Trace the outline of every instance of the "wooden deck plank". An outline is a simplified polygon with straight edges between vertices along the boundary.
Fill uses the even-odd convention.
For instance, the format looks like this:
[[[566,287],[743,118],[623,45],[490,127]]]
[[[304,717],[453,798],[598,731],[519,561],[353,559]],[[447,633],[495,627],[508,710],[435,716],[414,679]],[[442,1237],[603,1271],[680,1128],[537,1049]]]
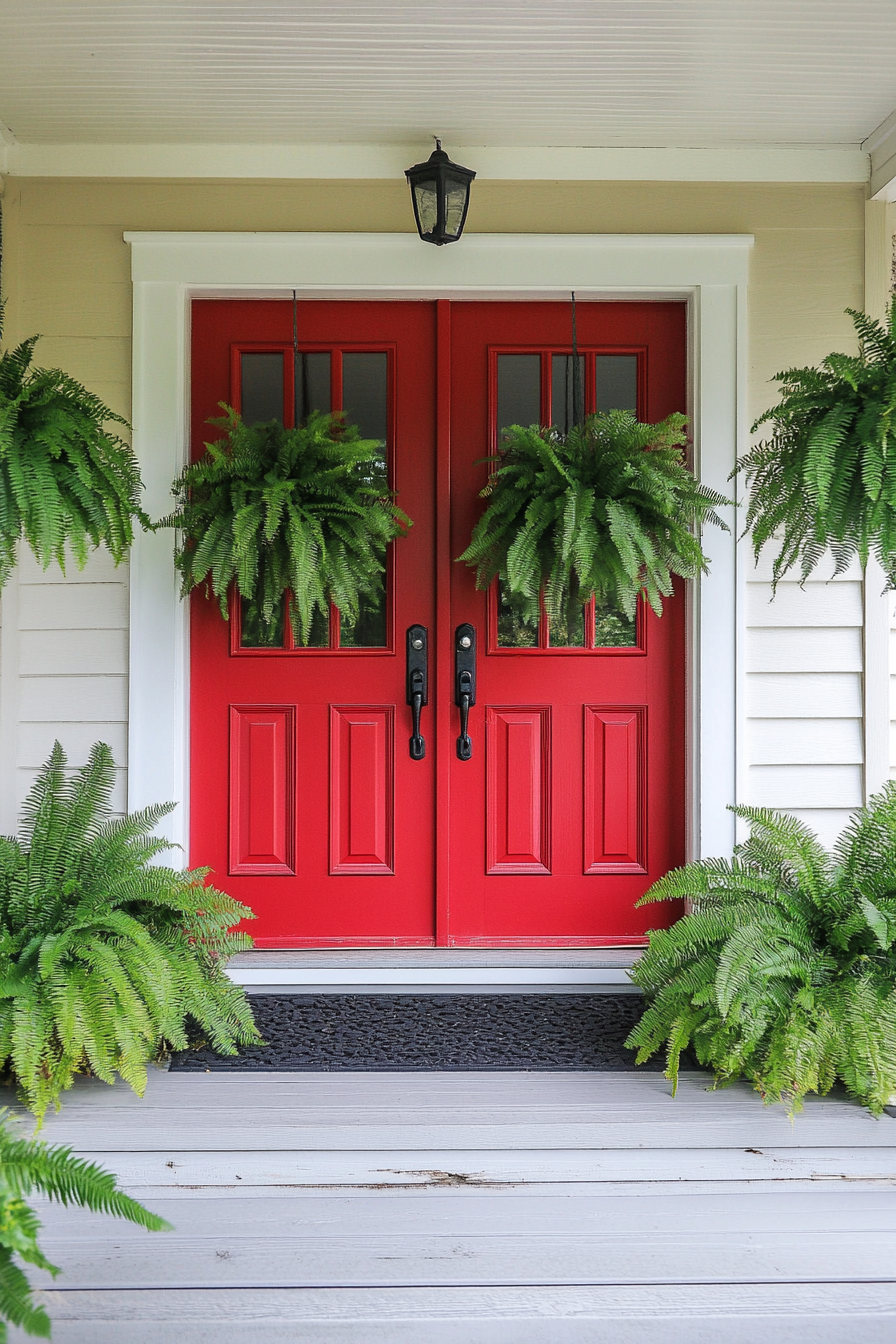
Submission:
[[[85,1151],[138,1152],[188,1148],[191,1152],[292,1150],[301,1151],[366,1150],[372,1152],[404,1150],[662,1149],[669,1152],[699,1148],[820,1148],[893,1149],[896,1145],[896,1122],[887,1117],[879,1121],[858,1111],[845,1114],[818,1112],[791,1121],[781,1112],[761,1108],[712,1116],[686,1107],[672,1115],[645,1117],[636,1111],[598,1115],[579,1121],[543,1116],[537,1120],[480,1123],[460,1113],[433,1124],[431,1114],[376,1121],[368,1115],[321,1117],[265,1109],[256,1116],[243,1109],[181,1114],[173,1110],[131,1111],[122,1116],[73,1114],[70,1110],[45,1125],[45,1138]]]
[[[54,1320],[114,1321],[123,1324],[155,1320],[170,1325],[204,1320],[217,1323],[248,1321],[254,1323],[349,1321],[415,1321],[417,1329],[433,1320],[455,1321],[537,1319],[546,1327],[548,1318],[582,1317],[619,1323],[627,1318],[647,1319],[711,1317],[716,1321],[745,1317],[760,1318],[768,1316],[822,1318],[833,1316],[887,1320],[892,1341],[896,1302],[896,1284],[861,1283],[826,1284],[761,1284],[593,1286],[527,1286],[475,1288],[285,1289],[165,1291],[155,1290],[80,1292],[59,1288],[40,1294],[44,1300],[52,1300]]]
[[[430,1074],[196,1074],[152,1071],[144,1101],[124,1089],[82,1080],[42,1132],[118,1172],[125,1186],[175,1224],[175,1233],[151,1235],[129,1225],[40,1202],[45,1248],[66,1273],[47,1293],[57,1344],[345,1344],[717,1344],[755,1344],[756,1338],[786,1336],[790,1344],[840,1344],[893,1339],[896,1325],[896,1125],[840,1097],[812,1099],[794,1122],[745,1085],[713,1093],[706,1074],[685,1075],[676,1099],[660,1074]]]
[[[469,1316],[442,1320],[387,1320],[371,1316],[355,1321],[259,1321],[235,1322],[228,1316],[208,1321],[178,1320],[176,1344],[311,1344],[423,1344],[506,1344],[721,1344],[754,1344],[768,1336],[786,1339],[791,1344],[892,1344],[894,1325],[892,1315],[885,1318],[854,1314],[835,1318],[828,1314],[776,1315],[676,1319],[636,1317],[610,1320],[550,1317],[547,1310],[534,1318],[511,1317],[482,1319],[471,1306]],[[129,1321],[124,1335],[121,1320],[73,1320],[54,1323],[54,1344],[175,1344],[170,1319]],[[11,1344],[28,1344],[28,1337],[14,1329],[9,1336]]]
[[[81,1151],[81,1155],[100,1161],[117,1175],[128,1189],[173,1185],[193,1187],[243,1185],[333,1186],[519,1184],[567,1181],[850,1179],[856,1177],[896,1183],[896,1149],[814,1148],[768,1148],[754,1151],[735,1149],[678,1149],[672,1156],[663,1150],[413,1150],[313,1152],[290,1150],[258,1152],[200,1152],[169,1150],[139,1153]]]
[[[643,948],[455,948],[421,947],[422,948],[342,949],[255,949],[232,956],[227,968],[240,970],[267,969],[336,968],[357,969],[481,967],[486,968],[540,967],[555,968],[630,968],[643,952]]]
[[[754,1089],[744,1082],[714,1091],[711,1078],[705,1073],[681,1074],[677,1096],[672,1096],[670,1083],[661,1073],[609,1072],[570,1073],[406,1072],[243,1072],[197,1073],[151,1069],[143,1099],[121,1082],[111,1087],[95,1079],[80,1078],[64,1096],[64,1113],[71,1114],[74,1109],[99,1107],[110,1114],[113,1109],[247,1107],[260,1112],[262,1108],[294,1106],[309,1110],[345,1107],[359,1114],[378,1107],[397,1115],[405,1108],[443,1112],[446,1107],[465,1112],[481,1108],[496,1116],[541,1107],[545,1116],[570,1108],[591,1108],[602,1113],[611,1107],[665,1109],[671,1114],[686,1104],[703,1107],[708,1115],[743,1107],[785,1114],[784,1107],[766,1107]],[[840,1094],[825,1098],[807,1097],[802,1117],[821,1107],[837,1109],[838,1113],[866,1115],[862,1107]],[[0,1088],[0,1105],[15,1105],[15,1095],[9,1088]]]
[[[835,1189],[856,1192],[893,1194],[893,1181],[852,1176],[845,1178],[798,1178],[785,1181],[756,1178],[748,1180],[700,1180],[588,1181],[483,1185],[335,1186],[338,1194],[357,1199],[399,1200],[407,1197],[422,1198],[434,1192],[442,1199],[468,1199],[543,1197],[558,1195],[568,1199],[617,1197],[639,1200],[661,1193],[672,1198],[723,1193],[726,1197],[745,1192],[764,1194],[816,1192],[822,1189]],[[140,1201],[191,1201],[198,1197],[223,1202],[259,1198],[259,1188],[240,1183],[230,1186],[183,1187],[168,1185],[144,1185],[139,1188]],[[304,1200],[328,1199],[332,1192],[327,1186],[262,1186],[265,1201],[300,1197]]]
[[[283,1235],[245,1237],[229,1231],[206,1237],[169,1234],[137,1242],[44,1238],[41,1245],[52,1262],[64,1267],[66,1287],[96,1290],[141,1286],[170,1289],[282,1287],[472,1286],[495,1284],[610,1284],[896,1281],[896,1231],[813,1231],[803,1228],[797,1237],[791,1230],[754,1233],[718,1230],[542,1233],[530,1230],[489,1234],[417,1232],[400,1236],[386,1230],[360,1237],[344,1229],[299,1237]],[[31,1281],[50,1288],[52,1276],[35,1269]]]
[[[618,1235],[690,1232],[788,1233],[794,1236],[822,1231],[891,1233],[896,1231],[896,1188],[882,1185],[812,1184],[799,1189],[768,1182],[760,1184],[731,1183],[705,1192],[694,1192],[693,1183],[602,1188],[569,1186],[532,1190],[516,1187],[494,1189],[464,1188],[321,1191],[169,1191],[146,1198],[147,1205],[172,1223],[178,1236],[208,1236],[234,1232],[241,1236],[378,1235],[386,1227],[390,1235],[564,1234],[569,1233]],[[139,1227],[76,1208],[41,1201],[38,1211],[47,1236],[62,1240],[136,1242],[148,1252],[163,1243]],[[239,1207],[230,1214],[227,1204],[239,1194]]]

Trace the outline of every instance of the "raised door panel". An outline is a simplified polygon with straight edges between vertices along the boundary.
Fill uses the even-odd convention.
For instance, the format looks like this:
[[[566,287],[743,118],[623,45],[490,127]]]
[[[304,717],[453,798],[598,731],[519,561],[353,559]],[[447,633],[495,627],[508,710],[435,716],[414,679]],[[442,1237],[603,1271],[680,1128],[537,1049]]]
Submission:
[[[230,873],[234,875],[292,874],[295,870],[295,712],[294,706],[249,706],[231,705],[230,710]]]
[[[646,871],[646,709],[642,707],[604,707],[585,705],[584,833],[585,837],[584,872],[589,873],[642,873]]]
[[[486,714],[487,800],[487,873],[550,874],[551,781],[550,776],[550,710],[546,707],[490,707]]]
[[[384,874],[393,872],[394,756],[394,706],[330,706],[330,874]]]

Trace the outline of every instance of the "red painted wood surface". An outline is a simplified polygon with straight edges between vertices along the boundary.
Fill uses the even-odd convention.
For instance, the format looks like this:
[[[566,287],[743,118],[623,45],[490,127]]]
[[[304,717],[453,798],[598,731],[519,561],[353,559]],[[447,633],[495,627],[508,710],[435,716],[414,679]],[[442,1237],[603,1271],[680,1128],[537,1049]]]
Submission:
[[[434,627],[434,488],[435,310],[431,304],[364,304],[300,303],[298,331],[301,348],[387,349],[393,366],[391,469],[401,505],[415,521],[407,536],[396,543],[389,645],[387,649],[312,649],[290,652],[232,648],[232,632],[213,601],[195,593],[191,613],[191,854],[194,862],[212,865],[216,880],[253,909],[259,917],[246,927],[262,946],[426,945],[434,942],[434,750],[420,763],[409,759],[410,710],[404,704],[404,631],[414,621]],[[229,772],[227,727],[232,706],[292,705],[295,715],[294,875],[228,874],[230,799],[235,781]],[[291,302],[201,301],[192,305],[193,451],[218,433],[204,422],[220,412],[217,402],[234,400],[233,353],[241,348],[291,350],[294,335]],[[363,780],[373,778],[379,792],[374,806],[364,796]],[[424,711],[424,733],[432,739],[432,706]],[[334,378],[334,406],[339,404],[339,389]]]
[[[635,908],[636,901],[654,879],[685,858],[684,601],[681,593],[666,604],[662,619],[643,611],[637,649],[598,651],[540,648],[521,651],[480,647],[477,703],[469,715],[475,755],[468,763],[452,758],[450,816],[449,941],[462,945],[581,945],[636,941],[671,915],[664,907]],[[452,554],[461,554],[483,506],[479,494],[488,476],[481,460],[494,443],[497,353],[571,349],[570,308],[566,303],[461,303],[452,305],[451,349],[454,395],[451,422]],[[550,774],[541,793],[550,816],[546,870],[491,871],[482,858],[501,822],[489,813],[496,802],[489,779],[490,736],[487,724],[494,705],[504,713],[549,704],[551,741]],[[654,421],[685,407],[685,309],[679,304],[578,303],[578,349],[633,353],[639,358],[639,416]],[[602,746],[600,785],[595,780],[596,761],[587,763],[586,706],[598,706],[611,720],[618,706],[643,726],[637,749],[644,773],[632,767],[630,727],[622,748]],[[476,589],[472,570],[456,564],[452,571],[452,624],[469,621],[482,633],[489,629],[489,597]],[[595,848],[595,808],[601,808],[601,843],[630,844],[635,817],[643,818],[639,843],[645,866],[628,854],[607,854]],[[586,379],[585,396],[593,404],[594,388]],[[542,411],[546,415],[547,388],[542,388]]]
[[[295,869],[295,706],[262,707],[231,705],[230,710],[230,875],[293,875]]]
[[[262,946],[503,945],[582,945],[637,941],[673,911],[633,908],[652,880],[684,859],[684,600],[678,592],[661,619],[642,611],[635,648],[607,650],[556,648],[498,649],[494,599],[476,590],[472,572],[455,562],[481,509],[487,470],[480,461],[494,446],[496,355],[502,352],[542,352],[561,353],[570,349],[570,307],[555,303],[299,303],[298,338],[300,349],[387,350],[390,359],[392,482],[415,525],[393,548],[388,645],[385,649],[246,649],[204,595],[192,599],[191,860],[213,866],[216,880],[257,911],[250,930]],[[581,304],[578,310],[578,348],[638,355],[640,416],[654,420],[685,406],[685,310],[681,304]],[[220,402],[236,400],[240,350],[291,350],[292,303],[203,300],[193,305],[193,452],[217,433],[204,424]],[[430,697],[422,718],[428,753],[421,763],[409,758],[410,712],[405,703],[404,631],[417,621],[430,630]],[[479,630],[478,695],[470,720],[474,759],[457,761],[458,713],[453,703],[453,630],[463,620]],[[333,406],[340,405],[339,358],[333,357]],[[291,423],[291,390],[287,380],[284,420]],[[594,380],[590,373],[584,391],[593,404]]]
[[[550,708],[490,707],[486,710],[487,827],[487,874],[550,874],[551,806],[551,755]]]
[[[648,871],[646,864],[646,708],[599,707],[586,705],[584,722],[585,746],[585,851],[584,868],[586,873],[644,873]]]
[[[393,874],[394,756],[394,706],[330,706],[330,874]]]

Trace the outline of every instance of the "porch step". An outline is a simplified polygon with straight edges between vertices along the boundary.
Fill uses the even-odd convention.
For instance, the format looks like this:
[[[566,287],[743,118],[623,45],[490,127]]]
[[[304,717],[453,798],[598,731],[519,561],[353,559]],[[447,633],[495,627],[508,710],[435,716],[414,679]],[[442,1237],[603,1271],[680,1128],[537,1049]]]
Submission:
[[[508,949],[424,947],[420,948],[255,950],[232,957],[227,970],[230,978],[251,992],[380,993],[525,993],[637,992],[628,973],[640,954],[641,948],[532,948]]]

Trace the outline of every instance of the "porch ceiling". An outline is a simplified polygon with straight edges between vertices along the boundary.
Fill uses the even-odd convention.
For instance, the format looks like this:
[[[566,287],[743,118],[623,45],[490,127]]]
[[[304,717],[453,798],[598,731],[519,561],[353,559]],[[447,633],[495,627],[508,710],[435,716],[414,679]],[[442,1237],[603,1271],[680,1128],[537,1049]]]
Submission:
[[[450,146],[724,146],[747,145],[857,146],[887,117],[896,102],[896,10],[889,0],[626,0],[349,0],[5,0],[0,17],[0,117],[19,142],[38,144],[231,144],[420,143],[437,130]]]

